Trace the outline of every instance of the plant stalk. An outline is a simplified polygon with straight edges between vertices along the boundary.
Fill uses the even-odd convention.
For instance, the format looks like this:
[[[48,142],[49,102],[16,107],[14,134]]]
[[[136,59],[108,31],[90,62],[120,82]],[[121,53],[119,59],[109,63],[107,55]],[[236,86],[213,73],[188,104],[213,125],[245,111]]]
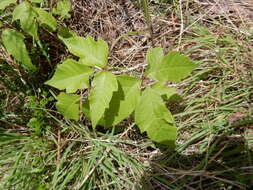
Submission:
[[[154,48],[154,44],[153,29],[152,20],[150,15],[149,8],[148,0],[142,0],[142,3],[141,3],[144,14],[146,21],[146,22],[148,26],[148,28],[150,35],[152,45]]]

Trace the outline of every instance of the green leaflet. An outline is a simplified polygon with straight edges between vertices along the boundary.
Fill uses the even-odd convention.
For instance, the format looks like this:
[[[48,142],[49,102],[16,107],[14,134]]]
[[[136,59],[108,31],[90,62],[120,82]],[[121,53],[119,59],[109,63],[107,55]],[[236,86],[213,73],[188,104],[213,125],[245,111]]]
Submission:
[[[17,0],[1,0],[0,3],[0,10],[3,10],[4,9],[11,4],[16,3]]]
[[[3,31],[2,36],[2,40],[5,47],[8,53],[12,55],[14,58],[16,60],[22,63],[22,66],[28,70],[32,71],[32,72],[36,71],[36,68],[32,63],[25,45],[24,43],[24,39],[25,37],[20,33],[12,29],[7,29]]]
[[[178,94],[175,88],[168,87],[163,84],[164,83],[158,82],[154,84],[150,87],[154,90],[165,100],[167,101],[170,100],[179,99],[181,98]]]
[[[56,8],[53,9],[53,13],[59,15],[63,18],[70,18],[70,16],[69,12],[71,9],[71,4],[70,0],[61,0],[57,2],[57,4]]]
[[[148,64],[147,69],[145,73],[145,75],[150,77],[154,79],[155,79],[155,73],[156,69],[161,62],[164,55],[163,53],[163,49],[161,48],[151,48],[153,49],[149,49],[146,56],[146,61]]]
[[[116,76],[111,73],[107,71],[103,71],[95,75],[95,76],[92,82],[92,88],[89,95],[90,113],[90,115],[92,123],[93,128],[95,128],[101,118],[102,118],[105,111],[109,106],[112,96],[114,91],[117,91],[118,87]]]
[[[79,95],[69,94],[68,94],[61,92],[57,97],[57,101],[56,106],[57,110],[67,118],[76,120],[77,121],[79,117],[79,105],[80,97]]]
[[[172,52],[164,56],[164,57],[160,66],[158,66],[157,71],[157,77],[161,80],[168,80],[174,82],[179,82],[184,78],[188,76],[198,65],[192,62],[191,61],[188,57],[180,55],[180,53],[178,52]]]
[[[97,66],[102,68],[106,66],[108,61],[108,56],[109,50],[108,46],[106,42],[100,39],[99,38],[96,42],[91,36],[87,36],[86,38],[74,36],[75,37],[65,38],[61,37],[61,38],[71,53],[81,58],[80,62],[84,64],[84,65],[93,66]]]
[[[175,51],[168,54],[161,58],[161,49],[157,48],[156,48],[152,50],[151,49],[147,57],[148,63],[149,64],[148,69],[146,73],[146,76],[150,77],[156,80],[163,81],[179,82],[190,74],[198,65],[192,62],[191,61],[188,57],[180,55],[180,53]]]
[[[40,8],[34,8],[34,9],[37,13],[38,14],[38,18],[37,19],[41,22],[39,23],[44,24],[48,26],[54,31],[57,29],[57,23],[56,19],[52,16],[52,14]]]
[[[66,59],[62,64],[58,65],[55,73],[52,79],[51,79],[44,84],[46,84],[54,87],[59,89],[60,90],[66,89],[67,94],[68,93],[73,93],[77,91],[78,89],[82,89],[89,88],[89,77],[93,74],[94,70],[71,59]]]
[[[35,18],[37,17],[36,13],[31,5],[26,1],[23,2],[17,6],[15,8],[13,12],[13,21],[18,20],[20,20],[21,28],[26,32],[32,36],[33,38],[38,39],[38,26]]]
[[[168,123],[165,121],[164,120],[160,120],[160,121],[156,123],[151,127],[149,129],[147,132],[148,137],[155,142],[165,145],[172,146],[170,147],[175,147],[175,143],[177,136],[177,129],[175,125]]]
[[[118,90],[114,92],[108,109],[106,109],[103,120],[101,121],[101,125],[106,126],[113,126],[117,124],[126,118],[133,112],[135,108],[140,95],[140,87],[141,81],[137,78],[131,77],[126,75],[122,75],[117,77],[118,85]]]
[[[174,123],[174,119],[173,117],[166,107],[159,93],[155,92],[153,89],[149,88],[145,89],[136,108],[135,114],[136,118],[136,123],[140,125],[139,127],[141,131],[142,132],[147,131],[150,126],[151,125],[157,120],[161,119],[173,124]]]
[[[174,119],[170,112],[166,107],[159,93],[155,93],[157,92],[151,88],[147,88],[143,93],[137,106],[135,112],[135,120],[142,133],[147,131],[148,136],[154,141],[163,144],[171,145],[174,144],[176,137],[177,133],[177,129],[174,124]]]

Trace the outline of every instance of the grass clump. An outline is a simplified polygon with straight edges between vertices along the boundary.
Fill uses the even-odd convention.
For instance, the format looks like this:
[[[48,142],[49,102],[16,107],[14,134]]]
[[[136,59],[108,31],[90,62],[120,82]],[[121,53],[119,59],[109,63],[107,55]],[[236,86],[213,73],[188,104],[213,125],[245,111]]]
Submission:
[[[62,129],[59,129],[57,136],[48,131],[42,138],[28,135],[20,135],[12,133],[1,132],[1,155],[0,159],[1,167],[1,189],[32,189],[84,189],[128,189],[135,186],[140,186],[140,177],[143,176],[143,165],[130,155],[130,152],[125,152],[124,147],[129,146],[138,147],[139,145],[133,141],[124,141],[111,133],[102,134],[91,132],[84,126],[72,125],[62,125]]]

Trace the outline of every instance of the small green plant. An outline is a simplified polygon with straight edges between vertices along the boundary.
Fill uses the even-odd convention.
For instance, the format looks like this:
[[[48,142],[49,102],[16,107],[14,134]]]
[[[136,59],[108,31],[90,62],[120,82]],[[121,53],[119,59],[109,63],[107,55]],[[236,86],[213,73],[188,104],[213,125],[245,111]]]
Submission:
[[[198,65],[192,62],[188,58],[175,51],[164,56],[162,48],[156,48],[148,50],[146,59],[148,64],[147,70],[141,79],[124,74],[120,75],[116,75],[114,71],[108,67],[108,59],[109,49],[107,43],[101,39],[95,40],[90,36],[84,38],[78,36],[72,32],[67,33],[66,30],[63,32],[59,32],[59,37],[67,47],[70,52],[79,58],[78,61],[71,59],[67,59],[57,66],[54,76],[45,83],[60,90],[66,90],[66,92],[61,92],[57,97],[56,109],[68,119],[79,120],[81,111],[91,122],[94,129],[98,125],[106,127],[114,126],[130,116],[134,111],[135,122],[142,133],[147,132],[148,137],[156,142],[167,145],[174,145],[177,134],[177,130],[174,119],[171,113],[167,108],[164,101],[169,99],[178,92],[173,88],[170,88],[165,85],[167,81],[175,82],[179,82],[190,74]],[[87,98],[76,92],[84,90],[88,92]],[[145,83],[146,79],[156,81],[151,85]]]
[[[40,89],[38,90],[41,97],[33,96],[29,96],[28,99],[27,103],[24,106],[28,109],[32,111],[32,117],[27,124],[27,126],[31,128],[34,132],[35,134],[39,136],[43,134],[43,131],[47,130],[45,129],[50,127],[47,123],[48,118],[47,117],[45,113],[46,111],[46,106],[49,102],[53,100],[53,97],[48,97],[48,92],[44,91],[40,92]]]
[[[45,2],[45,0],[24,0],[17,4],[17,0],[1,0],[0,5],[0,12],[3,16],[2,31],[1,39],[4,46],[7,52],[19,63],[21,63],[21,66],[31,73],[35,73],[38,69],[36,65],[32,63],[30,56],[25,43],[26,35],[31,36],[33,40],[33,47],[39,46],[43,53],[47,58],[47,54],[43,48],[42,44],[40,40],[38,30],[40,26],[48,30],[49,32],[57,30],[57,21],[53,15],[40,6],[37,5],[43,5]],[[70,15],[67,13],[70,11],[71,5],[69,0],[59,0],[56,7],[53,12],[56,15],[60,15],[60,18],[66,18]],[[7,20],[10,22],[5,22]],[[49,63],[51,61],[48,59]]]
[[[42,0],[0,0],[0,50],[6,50],[5,53],[11,55],[13,59],[10,60],[1,54],[1,58],[11,67],[8,68],[16,71],[23,84],[28,85],[27,81],[30,76],[23,73],[27,72],[32,75],[33,79],[37,80],[40,68],[41,67],[47,67],[47,65],[38,63],[36,57],[44,56],[47,58],[49,65],[51,65],[50,56],[47,52],[46,48],[47,44],[44,44],[41,33],[45,31],[53,36],[53,33],[58,29],[56,17],[62,20],[69,17],[69,12],[71,8],[70,0],[58,0],[56,5],[53,9],[52,13],[48,11],[48,1]],[[36,135],[41,135],[47,126],[47,119],[45,116],[45,107],[50,98],[46,98],[45,94],[42,93],[43,100],[39,100],[34,96],[29,96],[27,102],[24,107],[28,108],[31,112],[32,117],[26,125],[31,128]],[[4,112],[0,114],[1,118],[5,116]]]

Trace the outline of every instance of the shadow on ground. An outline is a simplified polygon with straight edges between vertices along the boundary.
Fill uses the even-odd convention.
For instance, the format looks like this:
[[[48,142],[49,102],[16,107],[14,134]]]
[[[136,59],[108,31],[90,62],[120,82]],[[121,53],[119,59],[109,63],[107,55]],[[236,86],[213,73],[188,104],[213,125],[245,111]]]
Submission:
[[[160,148],[161,154],[152,160],[150,170],[147,175],[143,177],[142,186],[140,189],[146,190],[167,189],[203,190],[213,190],[222,189],[226,190],[231,189],[253,189],[253,153],[252,148],[249,147],[248,140],[239,135],[222,135],[213,138],[209,143],[205,145],[207,147],[199,147],[199,150],[195,148],[194,152],[201,152],[199,153],[190,153],[167,150],[161,147]]]

